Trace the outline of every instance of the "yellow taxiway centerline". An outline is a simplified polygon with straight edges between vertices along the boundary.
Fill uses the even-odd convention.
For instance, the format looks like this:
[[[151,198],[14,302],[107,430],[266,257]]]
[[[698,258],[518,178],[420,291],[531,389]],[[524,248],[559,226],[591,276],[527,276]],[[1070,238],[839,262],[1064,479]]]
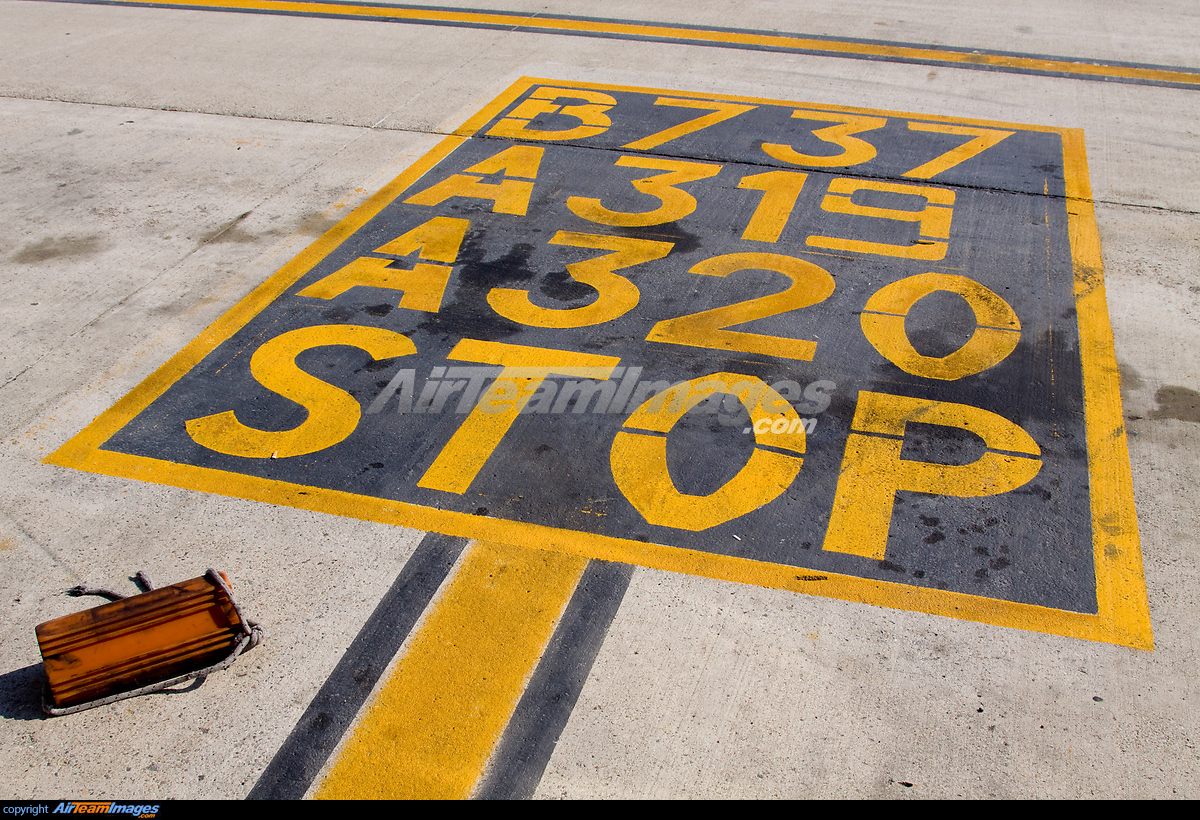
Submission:
[[[689,42],[704,45],[728,46],[894,60],[907,62],[953,64],[1094,78],[1200,86],[1200,73],[1147,66],[1124,65],[1084,59],[1079,61],[1029,55],[971,52],[927,46],[864,42],[733,30],[717,30],[679,25],[533,16],[500,12],[412,8],[336,3],[289,2],[282,0],[156,0],[148,4],[141,0],[108,0],[112,3],[209,9],[272,12],[310,16],[357,17],[421,23],[498,27],[537,31]]]

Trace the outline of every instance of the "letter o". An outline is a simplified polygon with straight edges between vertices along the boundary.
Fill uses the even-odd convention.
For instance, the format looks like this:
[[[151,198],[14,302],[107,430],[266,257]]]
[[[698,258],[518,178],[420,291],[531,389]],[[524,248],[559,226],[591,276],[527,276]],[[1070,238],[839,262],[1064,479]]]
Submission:
[[[1020,323],[1014,311],[1002,297],[979,283],[965,276],[930,272],[909,277],[883,287],[869,298],[859,319],[864,335],[878,352],[902,370],[915,376],[950,381],[976,374],[1001,362],[1016,348],[1020,338]],[[924,356],[916,351],[907,335],[904,325],[905,317],[918,300],[937,291],[949,291],[962,297],[974,311],[977,326],[972,336],[961,348],[943,357]]]
[[[610,462],[615,483],[621,492],[650,524],[694,531],[705,530],[748,513],[773,501],[790,486],[801,469],[806,443],[804,426],[791,424],[800,417],[782,397],[762,381],[744,375],[722,372],[682,382],[694,387],[703,382],[721,381],[729,391],[738,383],[751,384],[736,395],[749,412],[756,438],[770,430],[772,434],[767,442],[775,449],[767,450],[757,446],[742,469],[724,485],[707,496],[680,493],[671,478],[666,463],[667,432],[693,407],[710,393],[692,393],[680,408],[655,412],[651,411],[652,397],[635,410],[622,426],[627,429],[617,433],[610,451]],[[797,431],[774,435],[776,426],[781,424],[785,430],[795,425]],[[767,411],[777,401],[787,408],[781,412]],[[660,434],[650,436],[633,430]],[[781,453],[776,450],[787,450],[797,455]],[[752,407],[750,403],[756,392],[758,396]]]

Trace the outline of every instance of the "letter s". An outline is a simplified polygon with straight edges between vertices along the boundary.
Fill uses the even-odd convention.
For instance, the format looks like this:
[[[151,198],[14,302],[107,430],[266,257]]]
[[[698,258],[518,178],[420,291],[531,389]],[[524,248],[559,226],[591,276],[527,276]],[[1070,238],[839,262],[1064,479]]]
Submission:
[[[238,421],[233,410],[186,421],[187,432],[198,444],[220,453],[247,458],[290,457],[319,451],[347,439],[357,426],[362,413],[359,402],[347,393],[301,370],[294,362],[300,353],[317,347],[343,345],[362,349],[377,360],[416,353],[416,347],[408,337],[384,329],[350,325],[328,325],[301,328],[284,333],[261,345],[251,357],[250,372],[263,387],[303,406],[308,412],[308,418],[295,429],[282,431],[265,431],[245,426]]]

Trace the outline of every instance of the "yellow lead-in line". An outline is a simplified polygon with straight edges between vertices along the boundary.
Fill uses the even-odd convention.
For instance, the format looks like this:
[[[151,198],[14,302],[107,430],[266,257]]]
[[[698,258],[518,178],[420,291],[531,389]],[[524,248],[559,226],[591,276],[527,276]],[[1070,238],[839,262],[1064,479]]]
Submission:
[[[903,62],[953,64],[964,67],[985,68],[1091,78],[1200,87],[1200,71],[1021,55],[969,52],[925,46],[897,45],[734,30],[718,30],[678,25],[535,16],[502,12],[451,10],[331,3],[290,2],[277,0],[103,0],[108,3],[265,12],[312,16],[356,17],[448,25],[510,27],[514,29],[687,42],[699,44],[895,60]]]
[[[372,704],[368,708],[314,795],[320,799],[460,799],[469,797],[487,762],[586,567],[587,559],[576,555],[478,542],[471,546],[438,602],[432,607]]]

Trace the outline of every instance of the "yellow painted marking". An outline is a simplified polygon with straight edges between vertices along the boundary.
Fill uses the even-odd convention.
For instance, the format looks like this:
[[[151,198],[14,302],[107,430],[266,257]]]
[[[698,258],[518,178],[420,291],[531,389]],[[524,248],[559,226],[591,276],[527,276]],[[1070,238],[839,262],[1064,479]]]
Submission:
[[[1020,323],[1014,311],[1002,297],[974,280],[961,275],[930,272],[909,277],[883,287],[869,298],[860,317],[860,323],[865,337],[879,353],[905,372],[922,377],[943,380],[955,380],[979,373],[1001,362],[1016,349],[1020,336]],[[956,351],[941,357],[930,357],[918,353],[909,339],[905,327],[905,317],[918,300],[937,291],[955,292],[968,302],[976,317],[977,327],[968,341]]]
[[[657,94],[681,98],[688,97],[705,100],[716,99],[756,105],[803,106],[803,111],[810,112],[819,110],[854,115],[881,117],[898,117],[909,121],[978,126],[983,128],[1006,129],[1060,134],[1064,129],[1053,126],[924,114],[896,110],[874,109],[828,104],[816,104],[728,94],[712,94],[651,87],[616,85],[586,82],[570,82],[571,90],[598,89],[646,94]],[[494,101],[486,110],[493,116],[531,88],[548,83],[564,85],[563,81],[542,78],[522,77],[502,95],[503,105],[498,110]],[[457,129],[452,133],[462,136],[473,134],[486,122],[477,115],[467,124]]]
[[[488,199],[493,201],[493,212],[521,216],[526,214],[543,151],[542,147],[524,146],[513,146],[465,170],[472,173],[488,174],[503,173],[505,178],[496,183],[484,183],[481,176],[455,174],[404,200],[406,204],[435,206],[453,197]]]
[[[232,410],[186,421],[187,432],[198,444],[217,452],[247,458],[289,457],[316,452],[339,443],[352,434],[361,418],[361,406],[358,400],[346,392],[311,375],[297,366],[295,360],[304,351],[327,346],[351,346],[364,350],[376,361],[417,353],[416,346],[407,337],[389,330],[351,325],[322,325],[305,327],[284,333],[258,346],[251,359],[250,372],[262,386],[307,408],[308,416],[297,428],[284,431],[264,431],[242,425]]]
[[[767,143],[762,144],[763,151],[775,159],[797,165],[820,167],[847,167],[867,162],[876,156],[877,150],[873,144],[852,135],[881,128],[886,124],[886,118],[856,115],[840,114],[823,111],[798,110],[793,112],[792,117],[798,119],[836,122],[835,125],[813,130],[812,135],[823,141],[842,148],[841,153],[830,155],[807,155],[796,152],[790,145]]]
[[[619,361],[617,357],[465,339],[455,346],[447,358],[505,367],[453,435],[418,482],[418,486],[460,494],[465,492],[542,382],[552,373],[602,379],[607,379]]]
[[[612,251],[606,254],[566,265],[566,269],[575,280],[592,286],[598,292],[595,301],[583,307],[559,309],[541,307],[531,301],[527,290],[497,287],[488,292],[488,304],[500,315],[529,326],[555,328],[575,328],[593,325],[616,319],[636,307],[640,300],[640,292],[635,284],[615,271],[663,258],[672,250],[674,243],[615,236],[563,231],[559,231],[549,240],[549,244]]]
[[[381,288],[402,292],[397,306],[401,308],[436,312],[440,307],[460,246],[471,224],[465,219],[440,216],[433,218],[377,249],[376,253],[403,257],[419,250],[420,258],[449,263],[445,265],[416,262],[411,270],[390,267],[394,260],[369,257],[360,257],[342,268],[300,291],[298,295],[329,300],[355,287]]]
[[[1114,343],[1105,292],[1100,243],[1086,162],[1083,131],[1072,129],[1062,131],[1068,222],[1075,276],[1076,303],[1080,332],[1080,355],[1082,364],[1098,606],[1100,617],[1110,620],[1115,631],[1137,636],[1140,647],[1153,648],[1152,628],[1149,616],[1131,474]]]
[[[484,183],[481,177],[459,174],[455,174],[404,200],[406,204],[436,206],[453,197],[488,199],[493,201],[493,212],[521,216],[526,214],[534,183],[528,180],[505,179],[497,183]]]
[[[884,559],[896,491],[902,490],[957,497],[980,497],[1012,491],[1031,481],[1041,469],[1040,448],[1022,428],[998,415],[972,406],[863,391],[859,395],[852,426],[853,431],[848,438],[823,549],[880,560]],[[989,449],[1028,454],[1021,457],[987,451],[971,464],[953,465],[901,459],[904,430],[910,421],[965,429],[981,437]]]
[[[972,136],[972,139],[907,172],[903,176],[921,179],[929,179],[981,153],[1016,132],[939,124],[909,122],[908,126],[910,130]]]
[[[536,179],[545,148],[538,146],[516,145],[501,151],[495,155],[466,169],[467,173],[490,174],[501,173],[505,176],[532,179]]]
[[[697,402],[714,393],[736,394],[755,425],[756,442],[791,451],[793,456],[756,447],[745,465],[735,476],[711,494],[700,496],[682,493],[676,488],[667,468],[667,436],[618,431],[611,447],[610,460],[613,477],[619,489],[649,523],[692,531],[707,529],[746,514],[774,500],[792,484],[801,469],[806,444],[805,431],[795,411],[785,399],[761,380],[733,373],[719,372],[688,381],[689,398],[673,411],[664,412],[656,406],[657,395],[635,410],[622,426],[628,430],[666,434]],[[758,434],[760,424],[782,422],[781,432]],[[770,412],[782,405],[786,410]]]
[[[969,620],[995,625],[1148,649],[1153,647],[1148,619],[1114,617],[1113,603],[1119,595],[1136,603],[1141,576],[1129,575],[1130,567],[1118,578],[1110,580],[1100,615],[1078,613],[972,595],[822,572],[820,581],[804,580],[818,573],[801,568],[528,523],[447,511],[401,502],[101,450],[78,454],[65,446],[46,459],[46,463],[232,497],[303,508],[329,514],[469,538],[486,539],[658,569],[881,606]],[[1127,552],[1098,566],[1107,573],[1130,561]],[[1140,572],[1140,552],[1136,569]]]
[[[489,136],[515,139],[555,141],[581,139],[603,133],[611,126],[611,120],[605,112],[617,103],[614,97],[600,92],[546,87],[533,90],[529,97],[502,119],[488,132]],[[529,127],[530,121],[541,114],[553,113],[574,117],[582,124],[572,128],[557,130],[534,129]],[[576,98],[588,100],[587,104],[558,105],[556,101],[564,98]]]
[[[533,87],[564,84],[556,80],[523,77],[238,303],[155,372],[47,458],[45,463],[107,475],[470,538],[482,539],[819,596],[1152,650],[1153,646],[1115,358],[1104,290],[1099,241],[1087,172],[1083,132],[1055,127],[824,105],[831,111],[1057,134],[1063,139],[1068,222],[1075,271],[1085,402],[1098,608],[1098,614],[1078,613],[972,595],[828,573],[657,544],[457,512],[104,450],[101,446],[219,346],[460,145]],[[576,88],[710,98],[677,90],[571,83]],[[721,95],[721,99],[752,103],[796,106],[796,102]]]
[[[581,556],[477,541],[469,548],[447,586],[422,623],[373,702],[367,708],[315,795],[319,799],[460,799],[469,797],[588,562]]]
[[[631,180],[632,186],[641,193],[659,200],[660,206],[649,211],[632,213],[610,210],[602,205],[600,199],[574,196],[568,198],[566,207],[579,217],[601,224],[623,227],[640,227],[663,224],[683,218],[697,209],[697,201],[693,195],[675,186],[712,177],[720,171],[721,165],[668,159],[652,156],[623,156],[616,161],[615,166],[661,170],[667,172]]]
[[[807,174],[788,171],[772,171],[743,177],[737,188],[764,191],[763,196],[742,234],[742,239],[775,243],[779,239],[807,178]]]
[[[899,245],[844,238],[813,235],[806,238],[806,244],[812,247],[932,261],[936,261],[945,257],[955,198],[955,191],[948,189],[863,179],[837,178],[830,182],[827,194],[822,201],[821,208],[828,212],[857,216],[919,223],[920,241],[910,245]],[[877,191],[921,197],[926,201],[925,207],[918,211],[883,208],[856,204],[851,198],[857,191]]]
[[[649,150],[684,135],[696,132],[751,110],[752,106],[716,101],[667,98],[656,99],[654,105],[694,108],[713,112],[627,144],[623,147],[634,150]]]
[[[310,16],[330,15],[446,23],[498,25],[557,32],[601,33],[646,38],[664,38],[704,44],[721,45],[725,44],[850,56],[883,57],[922,62],[938,62],[1065,74],[1086,77],[1113,77],[1200,86],[1200,73],[1133,66],[1113,65],[1098,61],[1076,61],[993,54],[965,53],[930,47],[872,44],[794,36],[731,31],[711,31],[680,26],[546,18],[511,14],[430,9],[410,9],[330,3],[287,2],[283,0],[213,0],[203,3],[186,0],[155,0],[155,5],[202,9],[214,8],[288,12]],[[141,0],[112,0],[132,4]]]
[[[47,459],[47,463],[71,466],[82,461],[195,366],[207,355],[285,292],[339,245],[376,215],[417,179],[465,141],[464,137],[452,136],[443,140],[437,147],[356,209],[244,298],[133,390]]]
[[[722,277],[745,270],[766,270],[781,274],[791,282],[784,291],[657,323],[646,337],[648,341],[676,344],[726,351],[737,351],[812,361],[817,343],[813,341],[779,337],[725,329],[732,326],[815,305],[829,297],[835,289],[834,279],[827,271],[810,262],[781,254],[752,252],[719,255],[695,264],[688,273]]]

